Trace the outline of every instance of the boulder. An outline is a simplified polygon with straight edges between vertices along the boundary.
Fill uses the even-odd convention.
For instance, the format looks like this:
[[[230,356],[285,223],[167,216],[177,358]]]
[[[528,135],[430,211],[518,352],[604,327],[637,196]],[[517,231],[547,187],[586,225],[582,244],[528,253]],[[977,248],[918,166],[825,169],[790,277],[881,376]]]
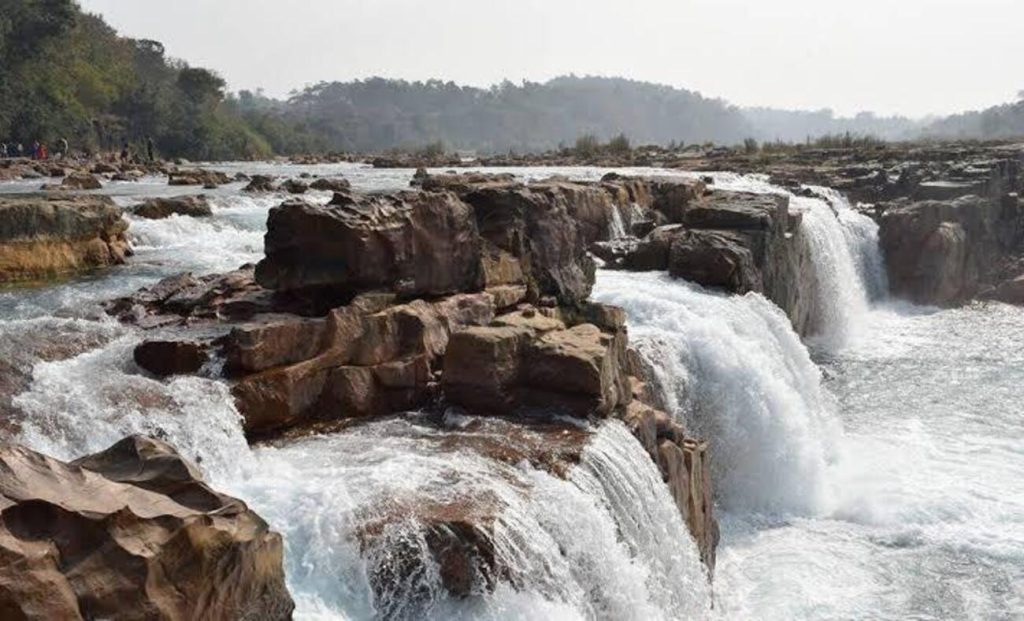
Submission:
[[[153,340],[143,342],[135,348],[133,356],[135,361],[138,366],[159,377],[164,377],[197,373],[209,359],[206,349],[201,343],[190,341],[177,341]]]
[[[254,175],[251,179],[249,184],[242,189],[242,192],[247,193],[268,193],[277,191],[277,187],[274,183],[274,177],[263,175]]]
[[[310,188],[309,184],[302,180],[298,179],[289,179],[281,184],[280,189],[290,194],[299,195],[306,193]]]
[[[351,190],[351,184],[347,179],[334,177],[336,178],[321,177],[315,180],[309,185],[310,189],[319,191],[338,192],[347,192]]]
[[[548,417],[561,414],[577,417],[606,417],[630,402],[631,394],[625,372],[625,327],[603,331],[596,325],[585,323],[569,328],[561,321],[529,310],[498,317],[490,326],[472,327],[452,335],[444,360],[443,390],[447,401],[480,415],[502,415],[527,414]]]
[[[731,231],[709,230],[689,230],[683,229],[672,240],[669,251],[668,270],[671,275],[708,287],[720,288],[730,292],[742,294],[752,291],[760,292],[764,291],[761,274],[755,263],[749,240],[740,234]]]
[[[116,206],[111,198],[104,196],[9,195],[0,197],[0,283],[43,279],[123,263],[131,251],[125,235],[128,225],[123,219],[121,209]]]
[[[169,173],[169,185],[174,186],[190,186],[188,185],[210,186],[214,187],[231,183],[232,178],[223,172],[200,169],[193,170],[180,170]]]
[[[991,295],[992,299],[1019,306],[1024,306],[1024,274],[1005,281],[995,288]]]
[[[490,293],[459,294],[431,302],[417,300],[403,305],[387,294],[362,294],[346,306],[332,310],[324,320],[281,317],[269,322],[260,317],[232,330],[223,344],[229,372],[241,378],[232,390],[250,437],[266,437],[290,428],[322,422],[389,414],[427,405],[436,395],[435,376],[452,335],[470,326],[487,325],[495,318],[494,298]]]
[[[164,219],[174,215],[193,217],[207,217],[212,216],[212,209],[208,199],[204,195],[168,198],[157,198],[149,199],[131,209],[134,216],[149,219]]]
[[[594,283],[596,265],[588,253],[584,238],[572,217],[564,188],[552,186],[534,188],[523,186],[485,187],[474,190],[464,196],[464,200],[472,205],[480,235],[496,248],[507,253],[519,262],[528,291],[528,299],[536,303],[547,297],[552,297],[560,304],[571,306],[579,304],[589,296]]]
[[[266,258],[257,266],[256,279],[264,287],[280,291],[302,291],[341,301],[359,292],[374,289],[387,289],[405,296],[440,295],[481,289],[481,242],[471,207],[449,193],[402,192],[397,194],[349,197],[338,193],[335,202],[324,207],[295,199],[271,210],[266,238]]]
[[[80,172],[74,172],[65,177],[61,184],[62,188],[70,190],[95,190],[103,188],[101,182],[94,176],[88,173]]]
[[[204,484],[195,468],[163,442],[143,437],[130,437],[99,454],[66,464],[21,447],[0,446],[0,616],[6,619],[68,619],[91,618],[145,619],[290,619],[294,605],[285,587],[282,539],[240,501],[218,493]]]
[[[880,241],[885,255],[890,284],[893,293],[917,303],[946,306],[959,304],[972,298],[980,292],[997,264],[1020,242],[1022,230],[1020,205],[1017,200],[996,201],[970,195],[951,201],[894,202],[883,214],[880,229]]]

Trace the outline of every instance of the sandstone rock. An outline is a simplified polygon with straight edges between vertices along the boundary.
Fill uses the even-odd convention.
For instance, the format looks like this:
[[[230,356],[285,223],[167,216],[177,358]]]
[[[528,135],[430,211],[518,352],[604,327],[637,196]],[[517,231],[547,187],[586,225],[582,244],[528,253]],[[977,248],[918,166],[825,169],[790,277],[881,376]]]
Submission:
[[[194,217],[207,217],[212,216],[212,208],[207,198],[203,195],[195,196],[168,198],[155,198],[146,200],[132,209],[132,213],[139,217],[149,219],[163,219],[175,215]]]
[[[135,348],[133,356],[136,364],[147,371],[159,377],[165,377],[197,373],[208,360],[208,356],[203,345],[197,342],[185,341],[154,341],[144,341]]]
[[[306,193],[310,187],[306,182],[298,179],[289,179],[281,184],[280,188],[290,194],[298,195]]]
[[[566,329],[562,321],[528,310],[498,317],[491,326],[470,328],[453,335],[445,353],[443,382],[444,392],[448,401],[481,415],[536,414],[548,417],[559,413],[579,417],[605,417],[629,403],[632,397],[625,372],[625,331],[604,332],[593,324],[582,324]]]
[[[1006,303],[1020,306],[1024,306],[1024,274],[1015,278],[1006,281],[1000,284],[994,291],[991,296],[992,298]]]
[[[242,189],[242,192],[247,193],[268,193],[277,191],[277,187],[274,183],[273,177],[262,175],[254,175],[248,185]]]
[[[481,244],[471,208],[450,193],[407,193],[352,197],[343,204],[316,206],[300,201],[290,201],[270,211],[266,241],[266,257],[256,269],[257,281],[267,288],[284,291],[315,291],[343,300],[356,292],[381,288],[389,289],[406,296],[435,295],[478,290],[481,286]]]
[[[1022,231],[1018,201],[999,202],[977,197],[964,197],[951,202],[933,201],[892,203],[884,214],[880,229],[880,241],[885,255],[891,288],[895,294],[923,304],[950,305],[961,303],[973,297],[980,291],[988,273],[1004,255],[1019,242]]]
[[[564,189],[552,186],[536,189],[514,185],[514,187],[487,187],[470,192],[463,199],[473,206],[480,235],[494,246],[517,259],[523,271],[529,299],[535,302],[546,296],[553,296],[560,304],[575,305],[586,299],[592,290],[596,268],[586,249],[586,245],[571,216]]]
[[[169,185],[174,186],[185,186],[189,185],[210,186],[217,186],[227,184],[231,182],[231,177],[224,173],[218,171],[214,171],[199,169],[194,170],[180,170],[169,173]]]
[[[65,177],[61,184],[62,188],[76,190],[96,190],[102,188],[102,184],[97,178],[92,175],[87,173],[75,172]]]
[[[266,436],[287,428],[316,422],[390,414],[425,405],[434,397],[433,377],[452,335],[469,326],[489,324],[494,318],[494,298],[488,293],[454,295],[431,303],[420,300],[394,305],[394,295],[364,294],[345,307],[335,309],[323,320],[294,318],[277,323],[257,323],[250,327],[235,328],[224,346],[230,370],[242,377],[233,391],[249,435]]]
[[[697,544],[702,560],[713,574],[715,566],[717,546],[720,538],[719,526],[714,516],[714,498],[707,444],[686,437],[685,429],[664,412],[650,407],[638,401],[633,401],[629,406],[623,420],[647,451],[661,472],[677,506]]]
[[[143,619],[289,619],[294,606],[285,588],[281,538],[241,502],[215,492],[203,483],[195,469],[163,442],[133,436],[102,453],[67,464],[16,446],[0,447],[0,611],[4,618],[61,619],[94,618]]]
[[[347,179],[341,178],[332,178],[324,177],[315,180],[309,185],[310,189],[319,191],[340,192],[347,192],[351,190],[351,184]]]
[[[764,291],[761,275],[754,262],[754,258],[747,239],[740,235],[729,231],[701,230],[682,230],[672,241],[669,253],[668,270],[671,275],[708,287],[713,287],[740,294],[752,291]]]
[[[128,225],[122,218],[121,211],[108,196],[81,196],[9,195],[0,198],[0,282],[12,282],[45,278],[123,263],[131,250],[124,235]]]

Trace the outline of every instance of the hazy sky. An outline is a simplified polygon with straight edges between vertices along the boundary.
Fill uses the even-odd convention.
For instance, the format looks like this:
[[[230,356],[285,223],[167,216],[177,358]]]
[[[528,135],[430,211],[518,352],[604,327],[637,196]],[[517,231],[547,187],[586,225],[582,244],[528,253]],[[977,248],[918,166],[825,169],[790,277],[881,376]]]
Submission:
[[[863,110],[914,115],[960,111],[1012,100],[1024,86],[1024,76],[1017,70],[1024,55],[1024,0],[630,0],[169,0],[79,0],[85,9],[102,14],[125,35],[162,40],[171,55],[219,71],[234,89],[263,87],[274,96],[323,80],[347,80],[377,75],[410,79],[439,78],[474,85],[488,85],[504,79],[540,81],[562,74],[623,76],[684,87],[739,104],[808,109],[830,107],[843,114]]]

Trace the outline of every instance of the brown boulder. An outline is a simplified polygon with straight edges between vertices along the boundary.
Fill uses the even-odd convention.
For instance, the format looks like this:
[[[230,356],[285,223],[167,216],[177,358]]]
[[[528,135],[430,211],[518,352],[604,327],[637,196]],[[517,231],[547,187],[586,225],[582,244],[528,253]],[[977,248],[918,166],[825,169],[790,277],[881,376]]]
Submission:
[[[345,197],[342,204],[318,206],[301,201],[290,201],[270,211],[266,240],[266,258],[257,266],[256,279],[264,287],[281,291],[306,291],[341,300],[361,291],[373,289],[389,289],[404,296],[441,295],[463,291],[475,291],[481,288],[481,245],[471,208],[450,193],[403,192],[389,195]]]
[[[195,196],[168,198],[155,198],[146,200],[132,209],[132,213],[136,216],[148,219],[164,219],[174,215],[193,217],[207,217],[212,216],[212,209],[208,199],[203,195]]]
[[[274,178],[266,175],[254,175],[247,186],[242,189],[242,193],[268,193],[277,191],[277,187],[274,183]]]
[[[39,279],[123,263],[131,251],[125,235],[128,225],[122,218],[122,213],[110,197],[96,196],[9,195],[0,199],[0,283]]]
[[[210,186],[214,187],[231,183],[232,179],[226,174],[222,172],[200,169],[194,170],[182,170],[174,171],[169,174],[169,185],[174,186],[187,186],[189,185]]]
[[[280,189],[290,194],[299,195],[306,193],[310,187],[306,182],[299,179],[289,179],[281,184]]]
[[[103,188],[101,182],[91,174],[82,172],[74,172],[64,178],[61,184],[61,188],[73,190],[95,190]]]
[[[138,366],[158,377],[164,377],[197,373],[208,360],[208,355],[205,348],[202,344],[191,341],[145,341],[135,348],[133,354],[134,360]]]
[[[449,402],[481,415],[536,414],[550,415],[561,414],[585,418],[591,416],[605,417],[629,403],[632,397],[625,369],[625,330],[605,332],[593,324],[582,324],[566,329],[563,322],[531,311],[499,316],[491,326],[470,328],[453,335],[445,352],[443,383],[445,396]]]
[[[672,241],[669,252],[668,271],[672,276],[690,281],[703,286],[721,288],[734,293],[743,293],[763,290],[761,275],[755,264],[749,241],[742,235],[728,231],[702,230],[682,230]]]
[[[311,190],[334,192],[347,192],[351,190],[351,184],[347,179],[341,178],[333,178],[323,177],[313,181],[309,186]]]
[[[195,469],[164,442],[133,436],[104,452],[67,464],[17,446],[0,446],[0,617],[6,619],[77,619],[82,618],[155,619],[289,619],[294,606],[286,589],[282,561],[282,539],[240,501],[215,492],[203,483]]]

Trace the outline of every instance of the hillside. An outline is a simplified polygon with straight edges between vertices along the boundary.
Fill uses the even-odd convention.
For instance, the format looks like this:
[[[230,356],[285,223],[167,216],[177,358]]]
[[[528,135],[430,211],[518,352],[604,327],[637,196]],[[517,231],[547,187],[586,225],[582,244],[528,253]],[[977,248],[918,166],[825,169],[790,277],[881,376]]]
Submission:
[[[302,128],[276,126],[261,116],[245,117],[225,92],[225,82],[214,72],[168,58],[160,42],[121,37],[99,17],[84,13],[73,0],[0,0],[0,141],[14,141],[27,145],[37,140],[52,143],[66,137],[74,150],[118,149],[125,140],[139,148],[150,135],[162,155],[200,159],[219,159],[266,156],[278,149],[285,138],[294,142]],[[316,144],[311,140],[298,146],[312,149]]]

